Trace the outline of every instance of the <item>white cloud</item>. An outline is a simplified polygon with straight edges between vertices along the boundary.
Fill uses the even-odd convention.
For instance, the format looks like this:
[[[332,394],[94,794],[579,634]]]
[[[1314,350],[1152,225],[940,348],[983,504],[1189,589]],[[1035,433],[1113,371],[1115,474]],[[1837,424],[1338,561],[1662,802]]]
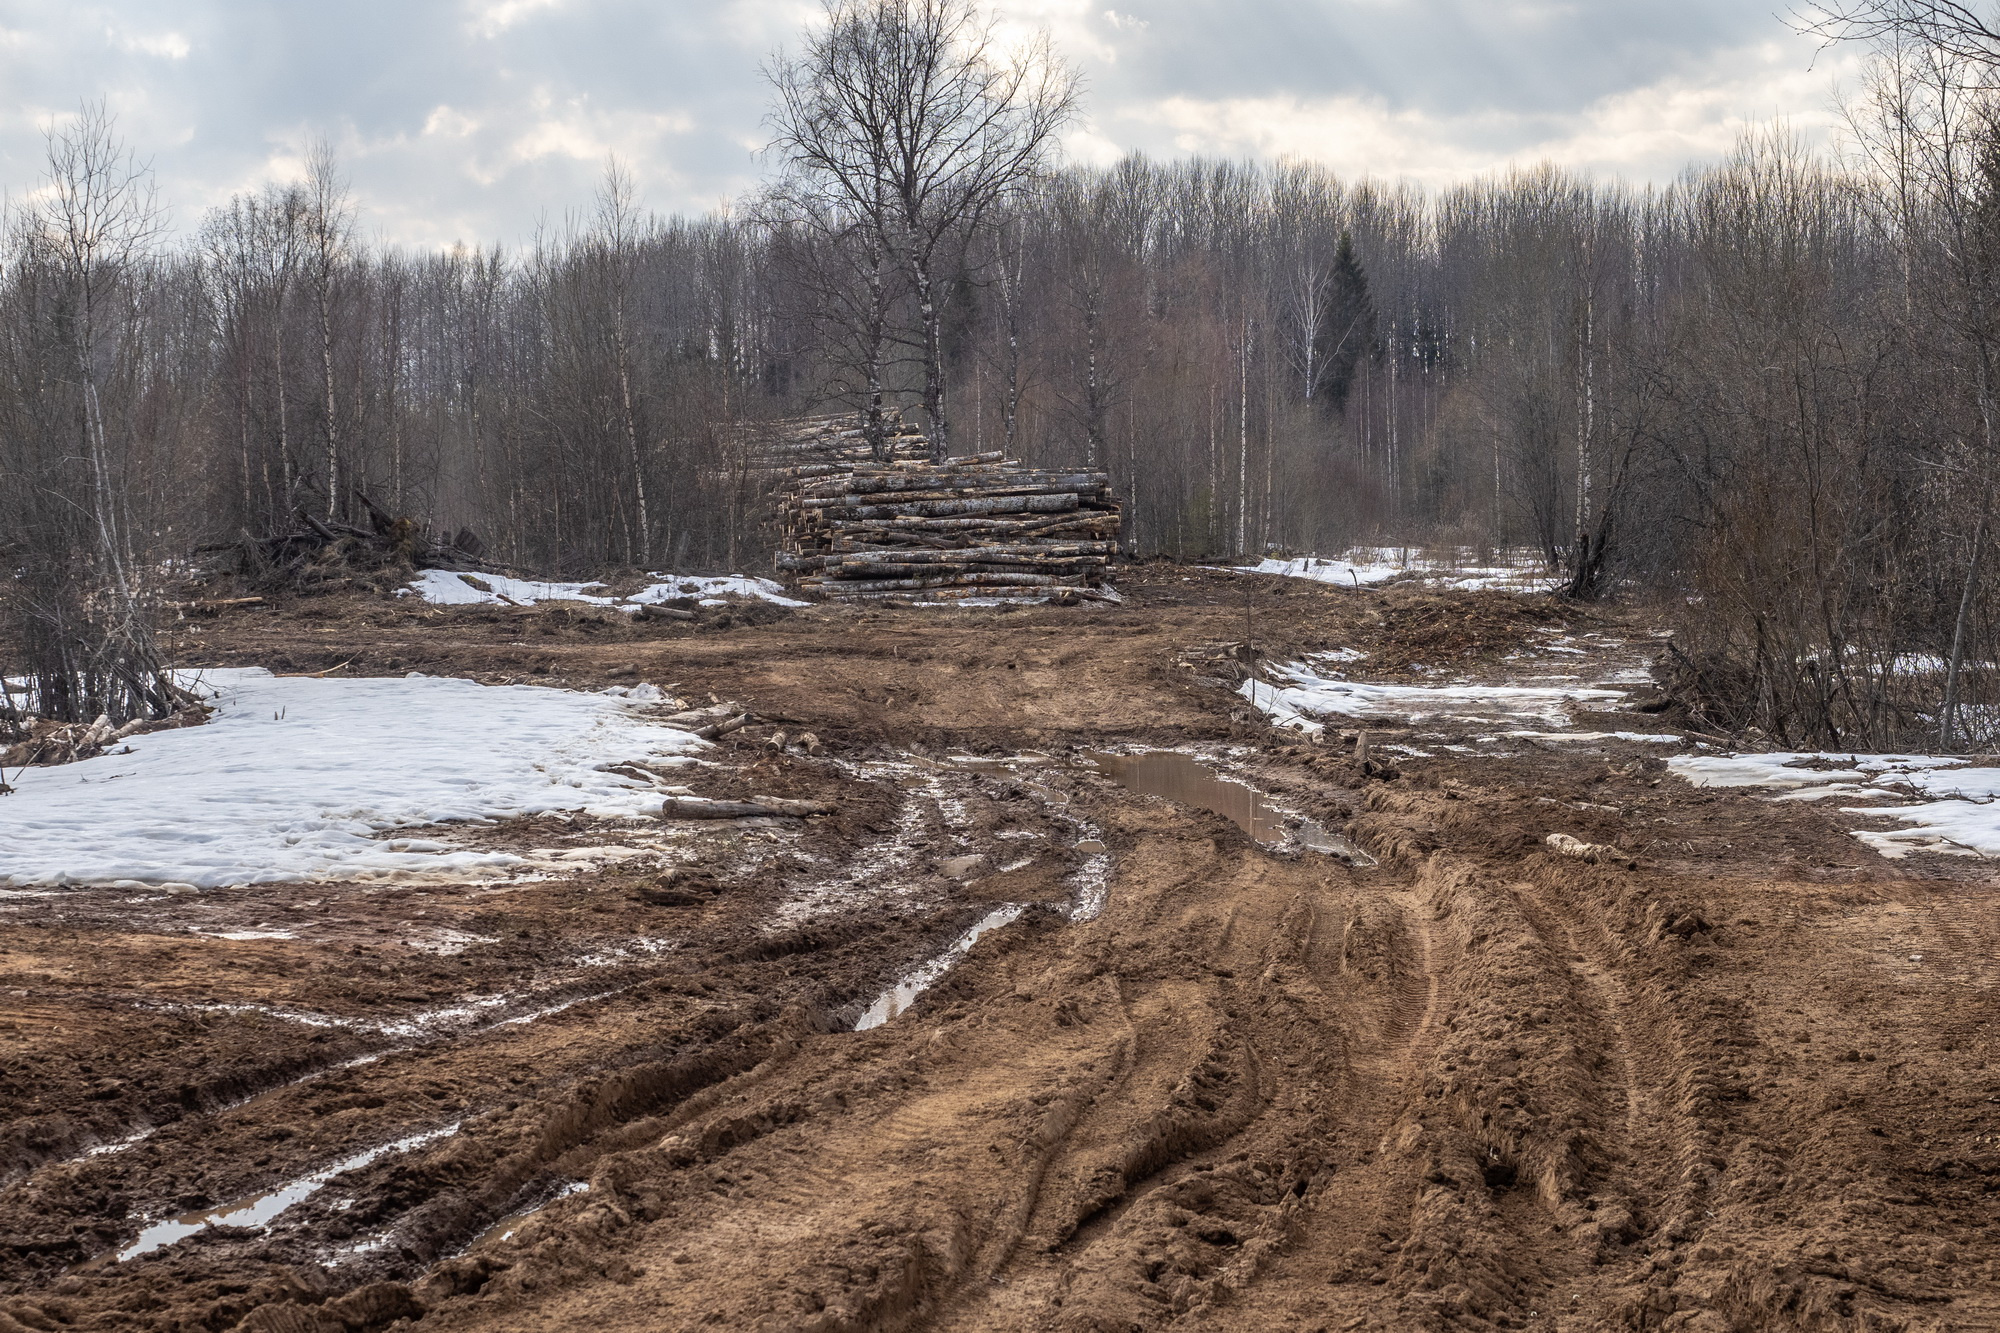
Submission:
[[[566,0],[476,0],[468,5],[468,28],[477,36],[488,39],[495,38],[537,12],[559,9]]]
[[[1791,66],[1788,52],[1768,45],[1728,54],[1717,62],[1730,72],[1707,83],[1679,76],[1603,97],[1570,114],[1526,113],[1498,106],[1450,114],[1421,107],[1394,108],[1380,96],[1198,98],[1171,96],[1125,107],[1110,122],[1128,147],[1225,156],[1297,157],[1321,161],[1342,174],[1399,177],[1434,185],[1518,163],[1542,161],[1642,181],[1666,182],[1692,162],[1717,159],[1748,129],[1781,117],[1810,140],[1826,141],[1835,128],[1827,60],[1814,72]],[[1843,58],[1830,63],[1843,70],[1853,62]]]
[[[175,61],[186,60],[193,48],[188,39],[178,32],[147,34],[122,32],[114,28],[107,30],[107,34],[115,45],[127,52]]]
[[[454,138],[465,138],[479,129],[479,121],[449,106],[440,105],[431,112],[424,125],[423,133],[427,136],[440,136]]]
[[[648,203],[663,210],[706,210],[755,183],[767,101],[759,66],[821,14],[818,0],[461,0],[438,6],[379,0],[310,5],[282,0],[106,0],[33,6],[0,0],[0,192],[18,196],[40,183],[43,127],[88,100],[107,97],[133,147],[152,160],[178,225],[190,227],[232,192],[295,176],[305,143],[319,133],[334,139],[371,229],[414,246],[525,238],[543,217],[587,206],[608,153],[629,164]],[[1086,77],[1086,119],[1065,140],[1073,160],[1107,164],[1127,151],[1316,156],[1342,172],[1438,181],[1544,156],[1572,165],[1657,180],[1725,151],[1740,128],[1782,114],[1808,130],[1824,126],[1831,78],[1840,68],[1761,9],[1732,0],[1306,0],[1240,5],[1233,0],[1149,0],[1135,10],[1107,8],[1104,0],[999,0],[1000,37],[1010,43],[1042,29]]]

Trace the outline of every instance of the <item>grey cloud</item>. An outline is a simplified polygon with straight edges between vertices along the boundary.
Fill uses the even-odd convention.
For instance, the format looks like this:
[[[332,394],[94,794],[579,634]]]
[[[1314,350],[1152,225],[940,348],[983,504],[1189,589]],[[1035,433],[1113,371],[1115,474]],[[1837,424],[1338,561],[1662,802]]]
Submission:
[[[628,160],[651,206],[701,211],[752,183],[765,99],[758,66],[812,6],[792,0],[527,0],[505,24],[477,25],[488,4],[366,0],[304,5],[293,0],[116,0],[83,7],[0,1],[0,184],[15,195],[37,183],[41,117],[107,95],[133,145],[153,160],[179,225],[191,226],[205,208],[269,178],[317,132],[338,143],[371,227],[416,245],[522,239],[538,222],[587,205],[608,150]],[[1113,23],[1104,8],[1053,0],[1015,0],[1058,16],[1090,81],[1092,120],[1111,147],[1173,152],[1178,138],[1148,113],[1165,99],[1360,98],[1423,116],[1456,138],[1443,148],[1500,154],[1561,137],[1581,109],[1609,95],[1671,79],[1697,84],[1752,43],[1793,40],[1773,14],[1722,0],[1538,3],[1527,0],[1310,0],[1249,6],[1221,0],[1124,1],[1115,7],[1145,24]]]
[[[1098,83],[1123,93],[1168,89],[1199,97],[1359,94],[1380,98],[1393,109],[1416,108],[1447,114],[1498,106],[1517,113],[1570,112],[1622,89],[1698,70],[1718,49],[1790,37],[1773,13],[1726,0],[1636,0],[1632,3],[1496,3],[1491,0],[1438,0],[1423,4],[1390,4],[1375,0],[1303,0],[1299,3],[1247,6],[1224,0],[1182,0],[1130,11],[1147,24],[1141,31],[1104,29],[1120,50],[1116,63],[1098,72]]]

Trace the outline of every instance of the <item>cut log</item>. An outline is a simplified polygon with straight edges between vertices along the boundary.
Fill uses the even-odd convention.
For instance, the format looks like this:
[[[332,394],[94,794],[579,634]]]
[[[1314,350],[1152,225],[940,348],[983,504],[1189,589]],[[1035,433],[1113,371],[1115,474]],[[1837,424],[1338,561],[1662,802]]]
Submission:
[[[897,504],[865,504],[819,511],[830,519],[858,520],[905,516],[938,517],[980,514],[1027,513],[1055,513],[1072,511],[1078,508],[1079,496],[1072,492],[1059,494],[931,500]]]
[[[750,723],[751,717],[747,712],[736,716],[718,721],[695,729],[692,734],[703,739],[712,740],[741,729]]]
[[[641,604],[636,613],[639,619],[669,621],[692,621],[697,618],[695,613],[691,611],[654,604]]]
[[[915,597],[922,600],[1046,598],[1052,590],[1077,591],[1106,576],[1118,550],[1122,508],[1102,470],[1027,467],[994,451],[934,462],[923,437],[898,427],[882,449],[871,451],[852,429],[856,419],[823,418],[765,431],[764,455],[783,460],[773,518],[785,541],[776,566],[801,577],[800,585],[835,599]]]

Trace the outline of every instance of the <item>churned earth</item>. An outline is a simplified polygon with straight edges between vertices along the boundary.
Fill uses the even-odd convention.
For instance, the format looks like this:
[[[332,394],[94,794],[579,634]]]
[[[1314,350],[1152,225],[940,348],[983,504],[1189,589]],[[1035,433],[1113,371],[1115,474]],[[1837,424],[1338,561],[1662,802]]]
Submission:
[[[536,851],[537,875],[506,881],[271,884],[191,893],[73,886],[0,897],[0,1330],[843,1330],[2000,1329],[1999,882],[1978,857],[1883,858],[1850,835],[1869,818],[1751,788],[1691,788],[1663,762],[1688,749],[1640,680],[1652,640],[1642,612],[1591,613],[1509,593],[1357,588],[1150,564],[1128,572],[1123,605],[994,610],[724,606],[683,624],[566,606],[434,608],[380,597],[232,608],[176,626],[181,660],[297,673],[446,674],[591,689],[649,681],[688,703],[736,703],[756,717],[677,778],[705,797],[771,795],[832,805],[813,819],[611,820],[561,814],[444,832],[467,846]],[[1327,720],[1320,737],[1272,727],[1240,687],[1312,662],[1359,682],[1523,684],[1580,692],[1557,722],[1438,713]],[[1171,748],[1268,795],[1256,839],[1218,812],[1121,786],[1111,756]]]

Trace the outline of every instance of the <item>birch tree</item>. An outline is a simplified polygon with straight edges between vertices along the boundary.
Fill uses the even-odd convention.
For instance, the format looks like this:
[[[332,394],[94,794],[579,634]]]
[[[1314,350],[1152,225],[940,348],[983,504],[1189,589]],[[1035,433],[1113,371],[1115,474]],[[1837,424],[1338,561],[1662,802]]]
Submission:
[[[906,270],[916,303],[922,366],[921,398],[933,461],[943,461],[950,447],[942,278],[953,247],[964,249],[998,206],[1043,171],[1055,150],[1057,135],[1075,115],[1079,86],[1077,76],[1055,56],[1044,34],[1011,51],[1002,47],[992,23],[966,0],[829,0],[825,25],[809,30],[797,55],[777,58],[766,72],[775,92],[773,152],[876,234],[876,241]]]

